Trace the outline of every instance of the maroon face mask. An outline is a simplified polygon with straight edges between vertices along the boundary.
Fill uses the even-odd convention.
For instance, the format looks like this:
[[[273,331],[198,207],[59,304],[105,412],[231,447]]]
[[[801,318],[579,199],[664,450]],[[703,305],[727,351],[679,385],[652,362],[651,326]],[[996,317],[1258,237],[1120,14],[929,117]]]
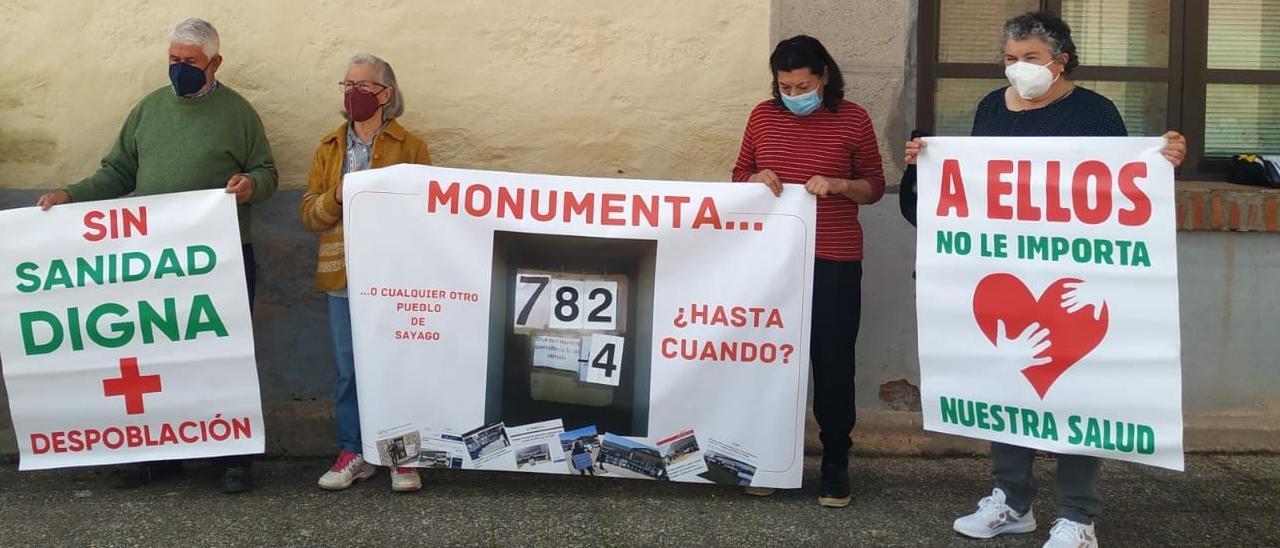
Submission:
[[[345,93],[344,103],[347,113],[353,121],[362,122],[371,118],[378,110],[382,105],[375,94],[361,91],[357,88],[353,87]]]

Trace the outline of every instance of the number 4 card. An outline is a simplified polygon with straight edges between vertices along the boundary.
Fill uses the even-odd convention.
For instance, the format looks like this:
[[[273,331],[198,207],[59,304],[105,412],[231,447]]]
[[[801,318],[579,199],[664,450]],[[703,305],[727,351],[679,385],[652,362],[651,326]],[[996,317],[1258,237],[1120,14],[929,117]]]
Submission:
[[[618,386],[622,375],[622,369],[624,346],[625,339],[617,336],[593,334],[583,339],[589,339],[589,356],[585,369],[586,374],[582,381],[589,383]],[[583,348],[588,348],[584,343]]]

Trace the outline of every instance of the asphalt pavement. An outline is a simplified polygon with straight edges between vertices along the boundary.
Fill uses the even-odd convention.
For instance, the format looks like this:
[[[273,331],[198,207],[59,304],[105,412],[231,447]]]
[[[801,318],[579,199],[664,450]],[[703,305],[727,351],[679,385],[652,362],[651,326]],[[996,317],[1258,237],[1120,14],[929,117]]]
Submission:
[[[243,496],[218,493],[216,471],[203,463],[188,467],[186,474],[133,490],[112,489],[104,468],[20,473],[12,463],[0,465],[0,546],[457,546],[822,546],[954,546],[974,548],[1042,545],[1053,519],[1052,459],[1036,462],[1042,492],[1034,510],[1041,528],[1035,533],[986,541],[964,540],[950,531],[951,520],[968,511],[991,489],[986,459],[870,457],[853,460],[854,504],[846,509],[823,509],[816,504],[817,459],[807,459],[805,487],[766,498],[748,497],[735,488],[622,479],[464,471],[426,471],[423,492],[392,494],[385,471],[345,492],[319,491],[314,482],[330,463],[319,460],[263,460],[254,465],[258,488]],[[1106,507],[1097,524],[1102,546],[1280,546],[1280,456],[1238,455],[1190,455],[1185,473],[1107,461],[1100,483]]]

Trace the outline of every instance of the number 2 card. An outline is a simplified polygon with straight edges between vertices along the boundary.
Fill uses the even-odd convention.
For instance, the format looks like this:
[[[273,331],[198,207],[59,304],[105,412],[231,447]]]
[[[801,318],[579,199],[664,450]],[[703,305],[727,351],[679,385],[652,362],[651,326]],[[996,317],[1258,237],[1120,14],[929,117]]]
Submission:
[[[583,328],[587,330],[604,331],[613,331],[617,325],[618,298],[618,284],[614,281],[606,281],[588,280],[583,283],[583,295],[585,303],[583,311],[585,315]]]

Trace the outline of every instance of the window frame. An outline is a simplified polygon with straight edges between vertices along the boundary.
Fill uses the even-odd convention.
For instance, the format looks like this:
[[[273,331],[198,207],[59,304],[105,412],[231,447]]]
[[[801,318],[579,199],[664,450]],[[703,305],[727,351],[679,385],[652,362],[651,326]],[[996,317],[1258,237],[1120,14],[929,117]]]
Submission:
[[[1209,0],[1170,0],[1170,25],[1167,67],[1079,66],[1071,73],[1072,80],[1167,83],[1167,126],[1185,135],[1188,142],[1187,156],[1179,171],[1179,179],[1225,179],[1231,161],[1226,158],[1205,158],[1207,85],[1214,84],[1280,85],[1280,70],[1208,69]],[[919,0],[917,43],[917,128],[933,133],[936,126],[936,94],[939,78],[967,78],[1004,79],[1004,69],[997,63],[940,63],[941,0]],[[1040,0],[1040,10],[1061,13],[1063,0]]]

